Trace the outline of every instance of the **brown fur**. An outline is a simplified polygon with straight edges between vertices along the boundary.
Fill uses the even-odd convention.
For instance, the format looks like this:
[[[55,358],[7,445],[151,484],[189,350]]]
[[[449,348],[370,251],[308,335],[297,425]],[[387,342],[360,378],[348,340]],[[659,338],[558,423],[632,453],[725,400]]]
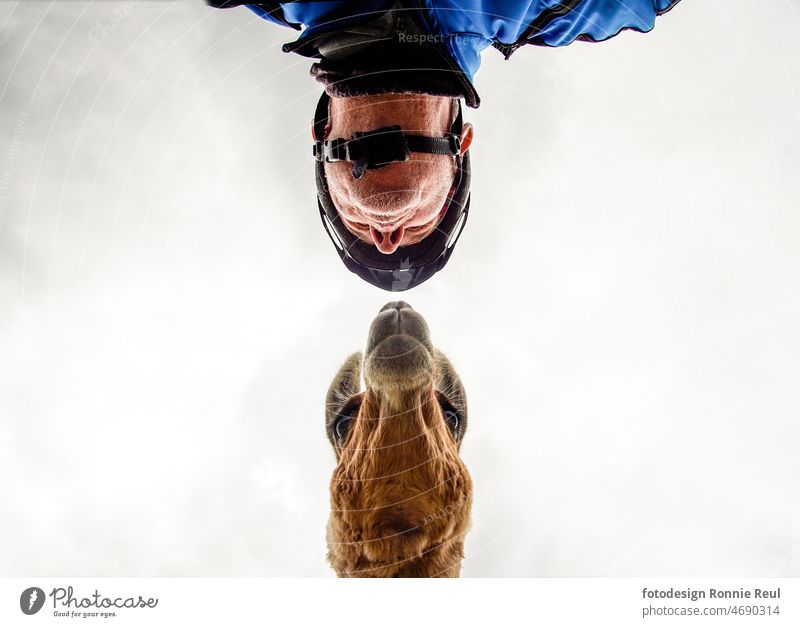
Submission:
[[[468,528],[472,496],[471,478],[458,453],[460,441],[447,426],[437,396],[443,394],[463,412],[466,426],[466,405],[462,386],[446,357],[437,351],[432,351],[430,365],[416,376],[417,383],[377,388],[368,381],[366,391],[358,394],[360,354],[354,355],[343,366],[329,392],[329,436],[332,412],[339,411],[347,401],[360,400],[360,406],[341,447],[332,439],[338,462],[330,485],[331,513],[328,528],[328,559],[339,576],[398,577],[456,577],[460,574],[464,537]]]

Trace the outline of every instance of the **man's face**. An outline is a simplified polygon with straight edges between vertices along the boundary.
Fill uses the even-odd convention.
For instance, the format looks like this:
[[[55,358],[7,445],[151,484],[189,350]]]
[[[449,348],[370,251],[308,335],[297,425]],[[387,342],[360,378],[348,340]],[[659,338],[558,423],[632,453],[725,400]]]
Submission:
[[[352,164],[345,162],[326,163],[324,167],[331,197],[345,226],[355,235],[384,253],[391,254],[400,247],[417,243],[433,232],[444,215],[456,171],[455,157],[423,153],[413,153],[408,161],[392,163],[379,169],[367,170],[361,180],[352,177]],[[462,135],[462,154],[468,149],[472,138],[472,125],[464,124]]]

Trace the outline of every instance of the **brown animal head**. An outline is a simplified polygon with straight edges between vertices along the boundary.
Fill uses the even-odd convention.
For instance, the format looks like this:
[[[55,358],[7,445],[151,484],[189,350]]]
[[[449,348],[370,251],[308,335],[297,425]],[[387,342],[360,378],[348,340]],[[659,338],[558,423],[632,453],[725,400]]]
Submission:
[[[351,355],[337,373],[327,393],[326,428],[338,462],[330,484],[331,512],[328,527],[328,558],[339,576],[458,576],[463,555],[463,539],[468,527],[472,496],[472,481],[458,453],[467,423],[466,398],[463,385],[449,360],[432,345],[426,321],[405,302],[390,302],[380,310],[369,331],[366,352]],[[362,369],[366,390],[360,390]]]

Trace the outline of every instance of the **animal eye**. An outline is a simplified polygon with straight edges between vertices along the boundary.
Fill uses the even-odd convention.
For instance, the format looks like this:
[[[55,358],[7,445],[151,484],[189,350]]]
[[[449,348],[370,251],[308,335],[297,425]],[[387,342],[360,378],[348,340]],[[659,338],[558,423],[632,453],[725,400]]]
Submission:
[[[335,424],[334,429],[336,435],[337,443],[342,446],[348,434],[352,417],[348,416],[344,416],[339,418]]]

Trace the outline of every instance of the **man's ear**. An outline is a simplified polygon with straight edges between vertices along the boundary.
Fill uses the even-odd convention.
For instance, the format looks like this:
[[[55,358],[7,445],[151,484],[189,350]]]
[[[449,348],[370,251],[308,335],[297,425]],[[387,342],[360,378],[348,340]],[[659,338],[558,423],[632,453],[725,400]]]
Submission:
[[[461,149],[460,153],[462,155],[468,151],[473,139],[473,126],[470,122],[465,122],[462,127],[461,140]]]
[[[312,139],[315,142],[319,140],[325,140],[329,134],[331,126],[330,122],[325,126],[324,131],[324,138],[317,138],[315,130],[315,124],[313,119],[312,119],[310,127]]]
[[[312,139],[313,141],[324,140],[328,137],[330,130],[332,124],[330,111],[331,107],[330,102],[328,104],[328,116],[326,125],[323,131],[323,137],[319,139],[316,135],[315,123],[315,119],[316,118],[312,117],[310,127]]]

